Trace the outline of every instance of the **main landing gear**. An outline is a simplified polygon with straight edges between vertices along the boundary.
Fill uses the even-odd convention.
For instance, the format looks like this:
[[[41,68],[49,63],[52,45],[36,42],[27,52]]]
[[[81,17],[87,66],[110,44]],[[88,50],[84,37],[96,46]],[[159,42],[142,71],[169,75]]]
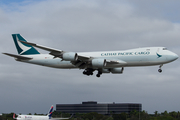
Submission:
[[[93,75],[94,70],[89,68],[87,70],[86,68],[83,72],[83,74],[89,76],[89,75]]]
[[[93,72],[96,70],[89,68],[88,68],[84,70],[83,73],[85,75],[90,76],[88,75],[93,75]],[[96,77],[100,77],[102,73],[99,69],[98,72],[96,76]]]
[[[97,77],[101,77],[99,76],[103,73],[100,71],[99,70],[96,76]]]
[[[159,67],[158,72],[161,73],[162,71],[161,67],[164,65],[162,63]]]

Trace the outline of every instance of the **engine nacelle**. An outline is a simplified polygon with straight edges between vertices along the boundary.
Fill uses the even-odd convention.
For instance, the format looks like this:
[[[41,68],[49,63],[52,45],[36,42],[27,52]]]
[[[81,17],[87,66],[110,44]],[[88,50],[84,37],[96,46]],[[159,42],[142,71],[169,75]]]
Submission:
[[[122,74],[124,69],[123,67],[121,68],[111,68],[110,71],[111,73],[116,74]]]
[[[62,56],[62,59],[66,61],[75,61],[79,58],[78,57],[77,53],[71,52],[66,52],[68,53],[64,53]]]
[[[106,59],[93,59],[92,62],[92,66],[96,68],[104,68],[102,67],[106,66]]]
[[[109,69],[102,69],[102,73],[110,73]]]

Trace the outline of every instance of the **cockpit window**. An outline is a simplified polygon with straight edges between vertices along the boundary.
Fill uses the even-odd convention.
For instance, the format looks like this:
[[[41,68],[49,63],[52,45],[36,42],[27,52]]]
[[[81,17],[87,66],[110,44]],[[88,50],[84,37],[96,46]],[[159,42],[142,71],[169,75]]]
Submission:
[[[163,48],[163,50],[167,50],[167,48]]]

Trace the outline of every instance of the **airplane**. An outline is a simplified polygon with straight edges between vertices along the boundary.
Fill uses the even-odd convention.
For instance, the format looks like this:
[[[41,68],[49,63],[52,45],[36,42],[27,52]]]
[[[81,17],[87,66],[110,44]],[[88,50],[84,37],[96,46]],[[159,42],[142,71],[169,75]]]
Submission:
[[[65,51],[48,47],[29,42],[28,42],[19,34],[12,34],[13,39],[19,55],[17,55],[9,53],[2,53],[4,54],[15,58],[16,62],[17,61],[28,63],[45,66],[48,67],[64,69],[74,69],[72,68],[84,69],[83,74],[89,76],[89,75],[93,75],[93,72],[97,70],[98,71],[96,77],[100,77],[102,73],[122,74],[124,70],[124,66],[125,67],[150,66],[159,65],[159,67],[158,71],[161,73],[162,71],[161,66],[162,68],[163,64],[169,63],[178,59],[178,55],[170,51],[165,47],[146,47],[126,50],[118,51],[113,51],[91,52],[73,52]],[[35,47],[49,52],[49,54],[40,54],[40,53]]]
[[[47,115],[47,116],[33,115],[18,115],[16,119],[15,116],[15,112],[13,115],[13,119],[20,120],[59,120],[70,119],[72,116],[69,118],[52,118],[53,105],[52,107],[51,105],[51,107]]]

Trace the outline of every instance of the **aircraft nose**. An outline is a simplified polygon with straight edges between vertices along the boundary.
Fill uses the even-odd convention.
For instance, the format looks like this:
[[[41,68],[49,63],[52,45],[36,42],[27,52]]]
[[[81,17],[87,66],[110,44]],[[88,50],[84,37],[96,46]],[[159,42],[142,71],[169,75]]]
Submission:
[[[174,52],[172,56],[171,56],[173,60],[175,60],[179,58],[180,57],[176,54]]]

